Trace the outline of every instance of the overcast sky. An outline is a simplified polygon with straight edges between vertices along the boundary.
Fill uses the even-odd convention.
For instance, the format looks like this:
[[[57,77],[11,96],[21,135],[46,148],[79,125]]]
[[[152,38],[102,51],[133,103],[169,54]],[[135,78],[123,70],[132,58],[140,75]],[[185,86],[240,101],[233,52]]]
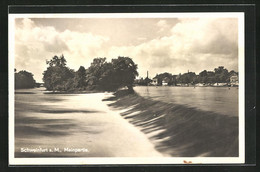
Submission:
[[[138,72],[141,77],[146,77],[146,71],[149,71],[149,77],[152,78],[158,73],[169,72],[173,74],[184,73],[188,71],[196,72],[197,74],[203,70],[212,70],[219,66],[223,66],[229,70],[233,70],[238,71],[238,20],[235,18],[154,18],[133,19],[129,18],[118,18],[104,19],[100,18],[90,19],[83,19],[41,18],[21,18],[15,20],[15,66],[18,71],[22,70],[26,70],[33,73],[37,82],[42,82],[42,73],[47,67],[45,62],[54,56],[63,54],[66,58],[68,67],[77,70],[81,66],[88,68],[93,59],[97,57],[107,57],[108,61],[119,56],[124,56],[131,57],[138,66]]]

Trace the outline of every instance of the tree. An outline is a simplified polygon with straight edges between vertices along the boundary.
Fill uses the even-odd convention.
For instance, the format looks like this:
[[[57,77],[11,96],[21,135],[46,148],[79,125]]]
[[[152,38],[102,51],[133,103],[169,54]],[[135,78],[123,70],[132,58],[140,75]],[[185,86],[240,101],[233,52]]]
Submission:
[[[238,74],[238,72],[236,72],[233,70],[231,70],[228,75],[230,76],[228,77],[235,76],[233,75],[237,76]]]
[[[129,90],[132,90],[133,88],[134,79],[138,76],[137,67],[137,66],[130,57],[122,57],[120,56],[116,59],[112,59],[112,64],[115,71],[114,74],[114,81],[118,88],[122,87],[127,86]]]
[[[65,91],[69,88],[65,88],[66,82],[70,79],[74,77],[74,71],[66,67],[66,61],[63,55],[60,58],[56,56],[54,56],[51,60],[46,62],[49,66],[45,72],[44,70],[43,76],[44,86],[45,86],[47,90],[56,91]]]
[[[172,77],[169,83],[167,84],[170,85],[176,85],[177,83],[177,75],[172,75]]]
[[[74,87],[77,88],[84,89],[86,85],[86,69],[82,66],[80,66],[80,67],[76,73],[75,72],[74,83]]]
[[[60,57],[59,59],[59,57],[55,55],[51,60],[45,62],[47,63],[45,64],[49,64],[50,67],[56,66],[61,67],[65,67],[67,62],[66,59],[65,60],[63,53]]]
[[[203,83],[208,83],[209,79],[208,78],[208,71],[204,70],[203,71],[199,73],[198,78],[198,82]]]
[[[43,78],[44,84],[47,90],[58,91],[65,91],[84,90],[87,86],[89,90],[90,89],[97,89],[113,91],[121,87],[127,86],[131,91],[135,77],[138,76],[137,65],[133,62],[131,58],[127,57],[119,57],[116,59],[112,59],[112,62],[106,62],[106,58],[95,58],[91,64],[91,65],[87,70],[82,66],[75,72],[66,66],[66,60],[63,55],[60,58],[55,56],[50,60],[46,62],[49,66],[43,74]]]
[[[115,74],[116,75],[114,67],[112,64],[113,63],[107,63],[107,62],[103,64],[100,79],[99,77],[98,84],[99,88],[101,88],[103,90],[111,91],[115,91],[118,87],[118,83],[117,85],[116,80]]]
[[[225,66],[219,66],[219,67],[214,69],[215,73],[215,78],[216,82],[221,83],[227,82],[229,78],[228,75],[228,70],[223,67]]]
[[[216,77],[214,72],[212,71],[208,71],[207,74],[207,82],[205,83],[211,83],[212,84],[216,82]]]
[[[179,79],[178,79],[180,83],[187,84],[192,83],[193,84],[197,82],[197,77],[195,73],[193,72],[187,72],[189,73],[185,73],[179,76]]]
[[[33,88],[35,87],[35,83],[36,83],[33,77],[33,74],[24,70],[20,71],[17,74],[16,72],[16,68],[15,71],[15,87],[16,89],[25,88]]]
[[[150,78],[146,77],[144,80],[144,82],[146,86],[150,84],[152,81]]]
[[[98,81],[101,77],[102,73],[104,73],[104,64],[106,63],[106,59],[105,57],[103,58],[94,58],[92,64],[91,62],[91,66],[87,69],[86,74],[87,84],[90,85],[97,85],[98,83]]]
[[[131,89],[134,82],[135,77],[138,76],[137,67],[137,65],[133,62],[131,58],[127,57],[119,57],[116,59],[112,59],[112,61],[110,62],[106,62],[106,58],[95,58],[91,64],[91,65],[87,70],[87,85],[89,86],[93,86],[99,89],[111,91],[113,91],[121,87],[127,86],[130,90]]]

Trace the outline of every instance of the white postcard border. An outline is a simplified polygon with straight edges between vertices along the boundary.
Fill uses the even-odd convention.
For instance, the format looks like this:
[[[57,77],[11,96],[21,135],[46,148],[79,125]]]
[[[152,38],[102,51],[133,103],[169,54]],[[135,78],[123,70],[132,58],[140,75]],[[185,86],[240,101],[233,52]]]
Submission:
[[[245,163],[245,65],[245,33],[244,12],[216,12],[194,13],[188,13],[92,13],[54,14],[9,14],[8,23],[8,46],[9,84],[9,115],[8,119],[9,127],[9,165],[91,165],[114,164],[184,164],[184,161],[190,161],[194,164],[226,164]],[[238,41],[239,51],[238,55],[239,67],[239,157],[175,157],[153,158],[136,158],[138,157],[130,158],[121,157],[111,158],[88,158],[90,157],[82,158],[14,158],[14,139],[15,135],[14,130],[15,125],[14,118],[14,84],[15,44],[15,19],[18,18],[176,18],[174,17],[183,18],[238,18],[238,35],[239,33]]]

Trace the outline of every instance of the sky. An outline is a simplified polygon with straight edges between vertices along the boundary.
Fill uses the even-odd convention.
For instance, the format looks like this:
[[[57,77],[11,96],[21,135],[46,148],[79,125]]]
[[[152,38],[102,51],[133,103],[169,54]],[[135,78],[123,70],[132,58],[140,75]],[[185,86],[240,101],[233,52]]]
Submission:
[[[26,70],[34,74],[34,77],[37,82],[42,82],[42,74],[47,68],[46,60],[50,60],[55,55],[60,56],[63,54],[67,62],[67,66],[72,69],[78,70],[80,66],[89,67],[94,58],[99,57],[106,57],[108,61],[119,56],[131,57],[138,66],[139,77],[146,77],[147,71],[149,71],[149,77],[152,78],[157,74],[168,72],[173,74],[186,73],[188,70],[197,74],[203,70],[212,71],[219,66],[223,66],[229,70],[233,70],[238,71],[238,18],[204,18],[199,18],[94,18],[15,18],[15,67],[17,71]]]

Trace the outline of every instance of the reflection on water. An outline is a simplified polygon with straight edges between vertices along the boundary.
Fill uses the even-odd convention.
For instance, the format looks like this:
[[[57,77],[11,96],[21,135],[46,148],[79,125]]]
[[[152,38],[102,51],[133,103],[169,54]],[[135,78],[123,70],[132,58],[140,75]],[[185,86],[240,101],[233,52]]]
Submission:
[[[144,97],[151,98],[154,100],[163,101],[163,102],[180,104],[196,108],[207,111],[211,111],[226,115],[234,116],[238,116],[238,88],[233,87],[229,89],[230,88],[224,87],[169,87],[135,87],[134,90],[139,94]]]

